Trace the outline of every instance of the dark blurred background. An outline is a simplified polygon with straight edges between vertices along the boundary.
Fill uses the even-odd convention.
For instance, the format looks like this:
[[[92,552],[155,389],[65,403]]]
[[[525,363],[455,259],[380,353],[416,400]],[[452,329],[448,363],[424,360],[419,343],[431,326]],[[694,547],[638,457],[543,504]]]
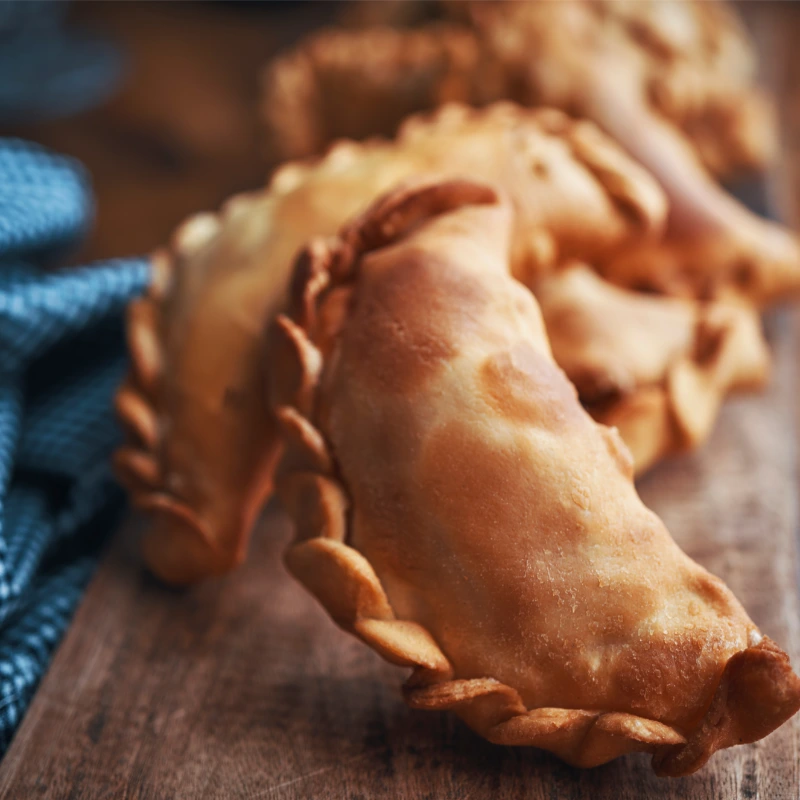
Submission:
[[[255,2],[12,2],[0,3],[0,109],[0,136],[19,136],[80,159],[92,173],[97,205],[96,227],[83,250],[74,256],[75,262],[146,252],[165,240],[183,217],[196,210],[214,208],[229,194],[263,184],[268,160],[259,143],[256,103],[259,69],[270,55],[318,24],[334,20],[341,6],[332,2],[291,3]]]
[[[93,81],[99,104],[83,110],[54,99],[59,87],[45,91],[47,80],[40,81],[35,100],[45,108],[25,108],[16,120],[0,115],[0,135],[22,136],[81,159],[92,174],[97,200],[97,217],[93,234],[75,261],[147,252],[164,241],[187,213],[214,208],[231,193],[262,185],[270,165],[260,140],[257,114],[258,72],[270,56],[314,27],[346,18],[374,19],[386,10],[385,0],[373,2],[128,2],[29,2],[11,0],[0,7],[8,18],[22,13],[25,25],[58,26],[80,52],[97,59]],[[778,193],[788,214],[800,179],[796,165],[800,147],[800,4],[791,2],[743,2],[737,5],[756,39],[765,79],[779,96],[784,135],[784,156],[776,172]],[[16,88],[34,73],[21,69],[5,45],[0,50],[0,75]],[[68,67],[81,59],[73,53],[62,54]],[[87,65],[83,80],[92,80],[92,71]],[[0,37],[3,33],[3,13],[0,9]]]

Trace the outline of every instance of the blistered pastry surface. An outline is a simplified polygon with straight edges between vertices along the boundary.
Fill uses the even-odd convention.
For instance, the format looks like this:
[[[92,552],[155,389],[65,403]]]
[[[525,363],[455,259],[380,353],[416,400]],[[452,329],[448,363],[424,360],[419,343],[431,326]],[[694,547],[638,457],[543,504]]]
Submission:
[[[698,769],[716,749],[757,738],[789,717],[800,704],[800,683],[783,652],[760,634],[725,585],[686,557],[635,493],[629,456],[613,432],[593,422],[579,404],[574,389],[553,361],[535,298],[508,275],[509,210],[493,192],[473,183],[419,184],[387,196],[333,242],[317,243],[300,258],[293,287],[292,322],[282,317],[272,335],[279,346],[301,328],[308,341],[293,350],[295,364],[310,363],[303,380],[283,381],[298,370],[275,370],[272,397],[281,414],[311,381],[317,388],[304,417],[319,436],[287,436],[287,462],[278,486],[289,483],[288,510],[296,516],[298,484],[315,496],[316,536],[306,514],[302,537],[287,553],[287,564],[341,624],[395,663],[416,668],[404,691],[411,706],[452,709],[492,742],[541,746],[580,766],[593,766],[635,749],[652,753],[659,774],[684,774]],[[314,494],[311,479],[337,489]]]

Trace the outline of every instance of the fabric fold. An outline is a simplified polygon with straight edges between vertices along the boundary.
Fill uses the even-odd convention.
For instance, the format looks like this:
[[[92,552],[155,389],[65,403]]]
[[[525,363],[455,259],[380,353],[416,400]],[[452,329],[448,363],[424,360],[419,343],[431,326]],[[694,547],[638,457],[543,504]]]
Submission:
[[[118,259],[94,265],[52,270],[46,268],[80,242],[91,221],[92,203],[87,175],[77,162],[17,140],[0,140],[0,753],[7,747],[63,634],[94,567],[99,549],[122,506],[122,495],[111,474],[108,457],[119,436],[112,405],[113,394],[125,371],[123,311],[130,299],[142,291],[150,274],[146,259]]]

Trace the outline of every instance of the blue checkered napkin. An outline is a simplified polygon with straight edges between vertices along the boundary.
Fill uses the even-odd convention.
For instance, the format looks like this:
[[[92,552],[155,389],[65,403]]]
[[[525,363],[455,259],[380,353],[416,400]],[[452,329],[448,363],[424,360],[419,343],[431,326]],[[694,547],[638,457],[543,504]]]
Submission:
[[[67,18],[67,2],[32,2],[28,0],[0,0],[0,123],[48,119],[75,113],[95,105],[113,91],[124,68],[124,55],[112,42],[75,26]]]
[[[129,299],[140,292],[148,279],[148,264],[143,260],[122,260],[50,272],[41,268],[80,239],[91,219],[91,202],[86,178],[79,164],[23,142],[0,139],[0,752],[5,750],[65,629],[93,567],[100,542],[113,524],[112,513],[120,507],[121,497],[111,477],[108,457],[118,436],[110,401],[125,369],[122,312]]]

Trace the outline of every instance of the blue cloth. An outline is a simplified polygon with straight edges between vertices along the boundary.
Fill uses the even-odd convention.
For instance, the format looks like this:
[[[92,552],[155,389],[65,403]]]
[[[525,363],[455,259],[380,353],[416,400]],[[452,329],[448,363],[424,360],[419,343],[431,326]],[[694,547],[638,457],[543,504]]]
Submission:
[[[68,3],[62,1],[0,0],[0,123],[28,122],[73,114],[93,106],[111,94],[123,72],[125,59],[121,51],[110,41],[69,24],[67,20]]]
[[[85,267],[51,270],[43,268],[77,244],[91,222],[92,206],[87,177],[79,164],[28,143],[0,139],[0,752],[5,750],[67,625],[96,562],[97,552],[123,501],[109,468],[109,455],[119,435],[112,410],[112,395],[126,368],[122,316],[126,303],[143,289],[148,277],[148,263],[142,259],[118,260]]]

